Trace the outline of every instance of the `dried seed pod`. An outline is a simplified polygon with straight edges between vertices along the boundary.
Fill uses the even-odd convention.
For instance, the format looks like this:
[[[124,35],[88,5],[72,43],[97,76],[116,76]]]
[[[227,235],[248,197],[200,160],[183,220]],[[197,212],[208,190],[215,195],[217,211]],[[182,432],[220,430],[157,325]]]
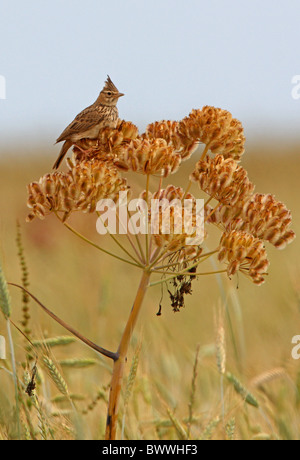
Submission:
[[[161,190],[148,197],[148,219],[152,237],[157,247],[166,247],[169,252],[175,251],[179,251],[182,259],[188,256],[194,255],[199,252],[199,247],[204,239],[201,224],[203,224],[201,209],[197,209],[196,200],[193,195],[187,193],[186,197],[182,188],[170,185],[165,189]],[[142,200],[147,199],[145,190],[141,195]]]
[[[153,175],[157,175],[165,177],[177,171],[181,162],[180,154],[176,152],[172,146],[167,144],[167,142],[163,139],[145,139],[137,138],[128,143],[120,145],[118,148],[114,149],[115,158],[114,163],[118,168],[124,171],[131,170],[142,174]]]
[[[76,163],[68,162],[69,170],[67,173],[57,172],[43,176],[38,183],[29,184],[28,188],[29,196],[27,205],[32,210],[27,220],[32,220],[33,216],[43,219],[47,213],[53,212],[62,212],[64,221],[73,211],[95,212],[97,201],[103,198],[110,198],[117,201],[119,191],[129,190],[125,179],[121,178],[120,174],[116,168],[110,164],[104,161],[93,159],[93,160]]]
[[[220,262],[226,261],[228,263],[227,270],[228,276],[234,275],[238,270],[250,277],[255,284],[261,284],[265,281],[263,275],[265,275],[269,266],[269,262],[267,258],[267,254],[262,241],[252,235],[245,232],[237,231],[233,231],[229,232],[224,232],[221,237],[218,258]]]
[[[223,155],[218,155],[213,158],[207,157],[197,163],[193,172],[190,176],[190,180],[197,183],[201,189],[213,198],[220,202],[220,203],[230,205],[230,207],[241,206],[253,194],[254,186],[250,181],[244,168],[240,167],[232,158],[224,158]]]
[[[231,158],[239,162],[244,151],[245,138],[242,125],[237,119],[232,118],[230,112],[214,107],[206,106],[201,109],[192,110],[192,112],[179,123],[177,131],[179,137],[183,140],[188,139],[200,142],[204,144],[215,154],[221,154],[226,158]]]

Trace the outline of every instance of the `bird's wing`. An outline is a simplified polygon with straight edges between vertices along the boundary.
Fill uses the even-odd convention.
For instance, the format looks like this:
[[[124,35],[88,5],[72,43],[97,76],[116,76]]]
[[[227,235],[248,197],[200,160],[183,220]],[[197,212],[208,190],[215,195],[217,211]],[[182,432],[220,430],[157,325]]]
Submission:
[[[75,118],[65,129],[58,138],[55,142],[60,142],[67,139],[74,134],[85,132],[94,126],[98,124],[104,119],[105,115],[104,111],[99,110],[93,106],[90,106],[78,114]]]

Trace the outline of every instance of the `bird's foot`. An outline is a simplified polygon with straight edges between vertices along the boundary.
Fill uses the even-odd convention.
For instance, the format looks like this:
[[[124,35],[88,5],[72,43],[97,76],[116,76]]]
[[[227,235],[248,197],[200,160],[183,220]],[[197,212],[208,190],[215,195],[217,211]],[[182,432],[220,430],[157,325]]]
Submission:
[[[89,154],[94,152],[95,150],[95,146],[85,149],[84,149],[77,144],[73,144],[73,146],[77,148],[82,154],[89,155]]]

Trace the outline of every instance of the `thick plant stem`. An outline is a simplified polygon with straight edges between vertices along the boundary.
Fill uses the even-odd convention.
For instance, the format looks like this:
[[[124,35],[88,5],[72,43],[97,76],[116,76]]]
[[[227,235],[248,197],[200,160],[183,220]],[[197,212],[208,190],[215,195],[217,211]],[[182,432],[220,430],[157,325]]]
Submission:
[[[119,400],[126,358],[129,345],[132,335],[148,286],[150,275],[149,271],[145,270],[143,273],[133,306],[121,339],[117,353],[117,357],[114,361],[113,373],[110,387],[110,391],[108,409],[106,429],[105,440],[114,440],[116,436]]]

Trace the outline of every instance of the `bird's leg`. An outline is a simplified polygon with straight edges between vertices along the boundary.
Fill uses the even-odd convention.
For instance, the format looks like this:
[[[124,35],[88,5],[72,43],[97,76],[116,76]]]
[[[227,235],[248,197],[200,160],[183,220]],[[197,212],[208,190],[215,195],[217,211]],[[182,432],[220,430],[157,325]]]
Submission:
[[[87,149],[84,149],[77,144],[73,144],[73,147],[75,147],[82,153],[86,155],[87,155],[93,152],[96,149],[93,147],[91,147]]]

